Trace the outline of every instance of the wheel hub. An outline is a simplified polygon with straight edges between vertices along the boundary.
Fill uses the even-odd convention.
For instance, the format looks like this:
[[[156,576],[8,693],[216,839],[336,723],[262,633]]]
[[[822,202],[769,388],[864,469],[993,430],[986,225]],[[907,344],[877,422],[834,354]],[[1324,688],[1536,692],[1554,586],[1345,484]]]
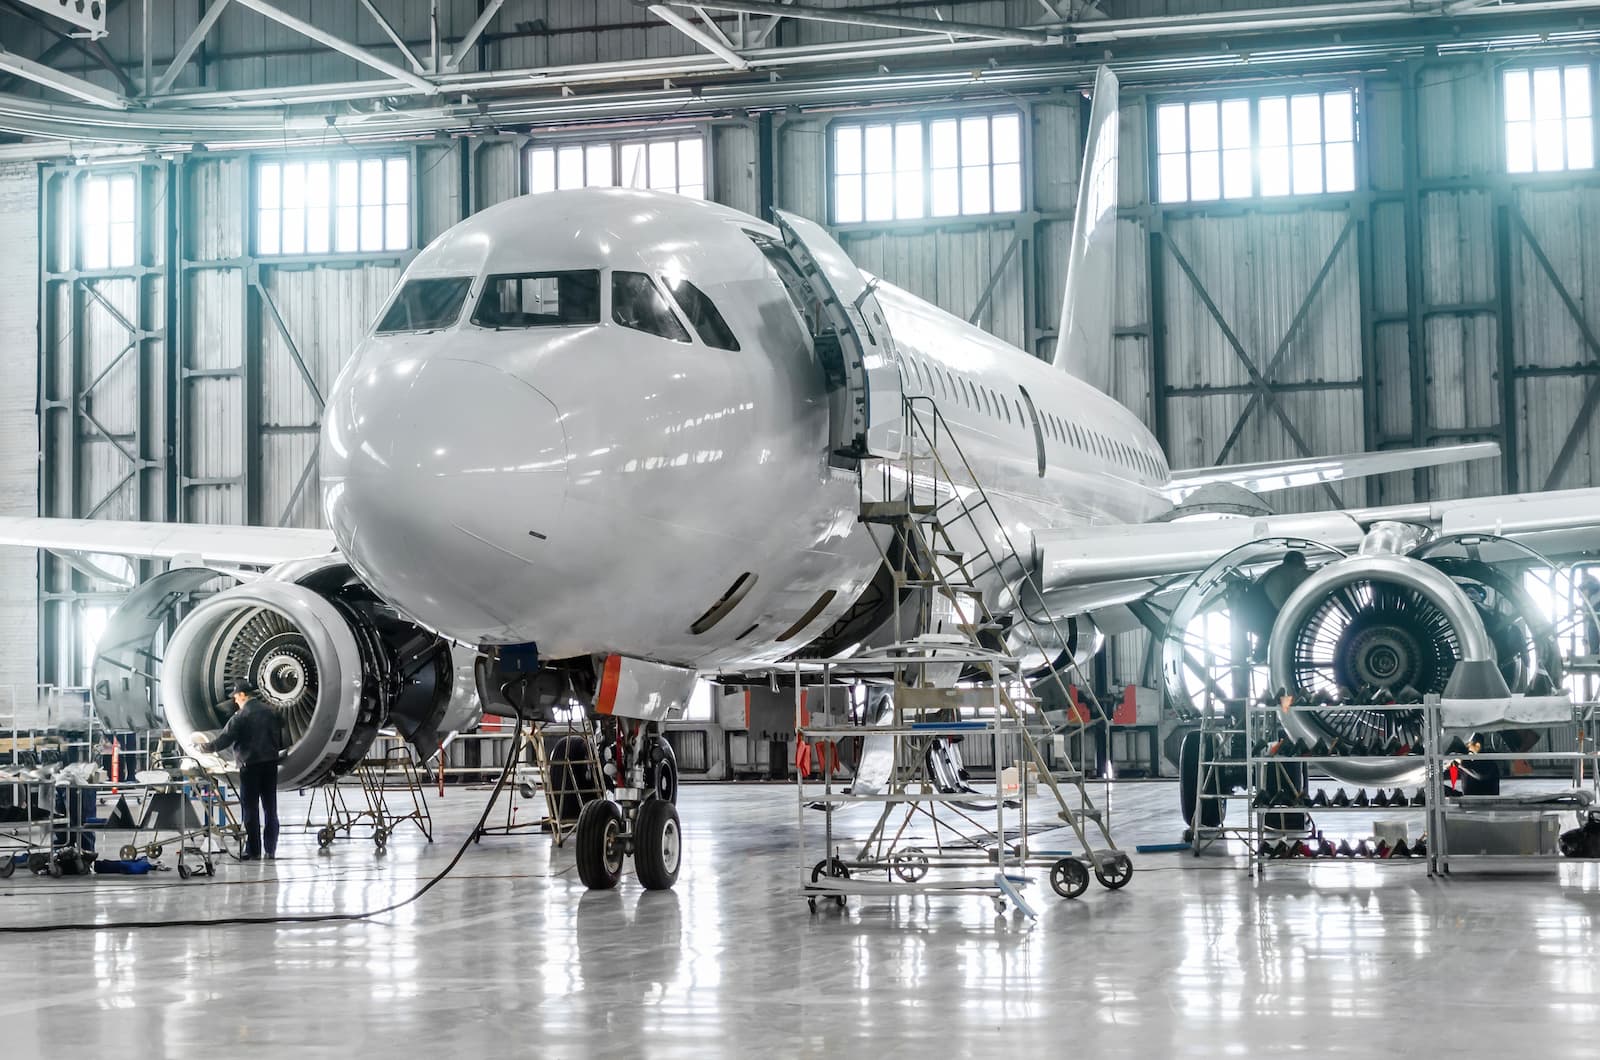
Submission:
[[[661,851],[663,863],[668,872],[675,872],[678,866],[680,851],[679,831],[677,822],[668,820],[664,828],[661,843]]]

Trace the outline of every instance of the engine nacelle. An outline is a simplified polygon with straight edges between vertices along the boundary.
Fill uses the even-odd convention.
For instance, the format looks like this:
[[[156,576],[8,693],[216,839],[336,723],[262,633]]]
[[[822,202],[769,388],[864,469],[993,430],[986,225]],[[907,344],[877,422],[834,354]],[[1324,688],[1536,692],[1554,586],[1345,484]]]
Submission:
[[[449,642],[413,624],[380,600],[335,557],[279,566],[266,575],[220,593],[195,606],[170,635],[162,667],[162,699],[167,723],[186,751],[214,768],[225,768],[219,757],[196,752],[194,737],[215,735],[234,710],[227,691],[241,679],[257,685],[259,697],[277,712],[285,754],[280,767],[281,787],[313,786],[349,771],[361,760],[381,727],[391,725],[426,758],[436,752],[444,735],[475,716],[476,694],[464,661]]]

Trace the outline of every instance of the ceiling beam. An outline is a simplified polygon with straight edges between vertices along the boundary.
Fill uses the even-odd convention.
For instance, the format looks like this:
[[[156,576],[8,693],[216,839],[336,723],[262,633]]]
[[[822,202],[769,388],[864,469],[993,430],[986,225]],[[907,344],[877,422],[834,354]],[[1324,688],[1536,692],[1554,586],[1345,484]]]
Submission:
[[[1059,44],[1065,39],[1060,32],[1026,28],[1014,28],[930,18],[880,14],[845,8],[815,8],[794,4],[782,4],[768,0],[701,0],[699,5],[708,9],[780,16],[802,20],[890,29],[946,33],[964,37],[999,40],[1038,45]],[[696,7],[696,0],[665,0],[674,7]]]
[[[400,51],[415,72],[420,75],[425,72],[425,66],[407,43],[398,33],[389,21],[376,7],[374,0],[359,0],[363,6],[385,34]]]
[[[116,92],[71,75],[62,73],[40,63],[0,48],[0,68],[32,82],[84,101],[112,109],[127,109],[127,100]]]
[[[446,70],[457,70],[504,5],[504,0],[489,0],[456,48],[447,59]]]
[[[151,95],[161,95],[168,92],[190,59],[203,43],[212,28],[226,9],[231,0],[215,0],[202,17],[175,55],[164,72],[151,90]]]
[[[750,64],[735,51],[705,31],[699,26],[675,12],[663,4],[654,4],[649,7],[650,12],[694,42],[720,58],[732,68],[738,70],[747,70]]]
[[[235,0],[239,4],[305,37],[404,83],[424,94],[434,94],[439,90],[436,85],[415,73],[388,62],[362,47],[307,22],[278,8],[267,0]]]

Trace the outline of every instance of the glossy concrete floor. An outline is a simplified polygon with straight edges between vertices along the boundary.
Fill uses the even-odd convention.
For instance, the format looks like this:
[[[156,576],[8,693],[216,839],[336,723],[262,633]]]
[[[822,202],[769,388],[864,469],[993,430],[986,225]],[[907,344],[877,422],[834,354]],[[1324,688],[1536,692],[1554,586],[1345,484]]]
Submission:
[[[1131,1056],[1593,1056],[1600,1052],[1600,870],[1576,865],[1546,876],[1430,880],[1419,866],[1285,865],[1254,883],[1226,856],[1141,855],[1129,887],[1061,901],[1042,882],[1029,889],[1040,918],[996,917],[984,898],[870,899],[813,916],[796,893],[795,794],[783,786],[700,786],[682,792],[688,863],[675,891],[644,894],[630,878],[617,892],[585,893],[565,852],[538,835],[487,839],[420,902],[367,922],[309,927],[191,927],[0,937],[0,1055],[522,1056],[583,1057],[827,1056],[938,1057],[1018,1055]],[[454,789],[432,801],[438,842],[402,831],[381,860],[367,842],[343,841],[321,856],[309,836],[290,834],[276,864],[226,865],[216,880],[15,878],[0,885],[0,925],[372,910],[411,893],[456,851],[482,804],[483,792]],[[1123,845],[1174,839],[1173,785],[1123,784],[1113,799]]]

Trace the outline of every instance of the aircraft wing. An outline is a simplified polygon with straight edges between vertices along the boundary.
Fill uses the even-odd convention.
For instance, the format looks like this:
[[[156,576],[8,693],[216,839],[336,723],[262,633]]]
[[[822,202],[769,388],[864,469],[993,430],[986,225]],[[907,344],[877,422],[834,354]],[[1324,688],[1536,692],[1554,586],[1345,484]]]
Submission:
[[[1034,534],[1035,558],[1050,606],[1086,610],[1135,600],[1158,584],[1201,571],[1233,549],[1259,539],[1284,537],[1317,541],[1348,550],[1359,544],[1367,529],[1379,521],[1398,521],[1428,526],[1444,536],[1475,532],[1511,538],[1551,557],[1600,550],[1600,487],[1355,509],[1346,511],[1254,517],[1179,520],[1174,522],[1038,531]]]
[[[228,565],[266,566],[334,551],[335,543],[330,531],[285,528],[30,517],[0,517],[0,545],[37,548],[55,552],[93,553],[123,556],[136,559],[181,560]]]
[[[1172,472],[1165,492],[1177,503],[1202,487],[1221,483],[1234,484],[1258,493],[1355,478],[1399,472],[1440,465],[1495,457],[1501,453],[1497,442],[1482,442],[1423,448],[1401,449],[1289,460],[1229,465]]]

